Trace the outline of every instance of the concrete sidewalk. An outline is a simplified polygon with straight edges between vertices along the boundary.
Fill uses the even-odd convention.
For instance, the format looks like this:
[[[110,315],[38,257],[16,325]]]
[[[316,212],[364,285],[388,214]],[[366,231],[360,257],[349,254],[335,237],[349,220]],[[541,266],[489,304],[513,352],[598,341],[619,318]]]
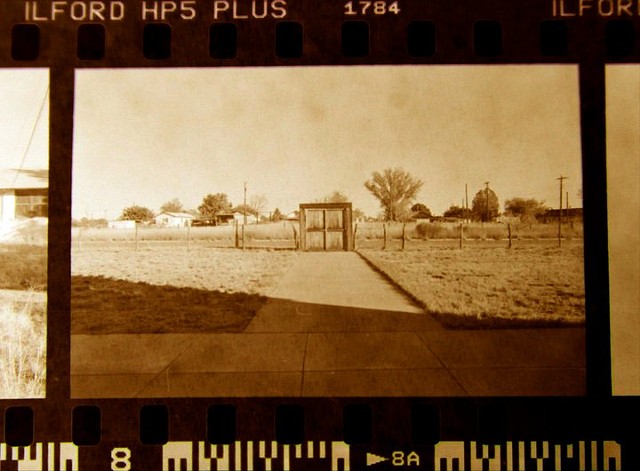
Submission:
[[[464,331],[447,330],[373,270],[355,253],[302,253],[271,294],[270,298],[243,333],[88,335],[72,335],[71,344],[72,397],[311,396],[473,396],[580,395],[585,393],[585,341],[583,328]]]

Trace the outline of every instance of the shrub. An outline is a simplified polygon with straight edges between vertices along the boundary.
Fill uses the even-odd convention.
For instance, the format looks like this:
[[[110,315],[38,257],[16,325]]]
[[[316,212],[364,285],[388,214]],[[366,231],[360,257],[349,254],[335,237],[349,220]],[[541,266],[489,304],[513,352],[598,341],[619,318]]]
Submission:
[[[421,223],[416,226],[415,231],[420,238],[425,239],[436,239],[453,238],[458,235],[454,228],[437,224],[427,223]]]

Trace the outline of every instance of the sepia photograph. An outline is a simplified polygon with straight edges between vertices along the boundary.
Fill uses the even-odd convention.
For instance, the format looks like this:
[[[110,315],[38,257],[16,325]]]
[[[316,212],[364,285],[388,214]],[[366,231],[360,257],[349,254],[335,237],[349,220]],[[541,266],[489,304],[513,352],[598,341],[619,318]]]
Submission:
[[[578,67],[574,65],[513,66],[388,66],[77,70],[75,80],[71,247],[71,394],[73,398],[196,397],[580,396],[585,394],[585,314],[582,185]]]
[[[49,71],[45,69],[0,69],[0,211],[0,399],[29,398],[44,398],[46,377],[46,331],[48,199]]]

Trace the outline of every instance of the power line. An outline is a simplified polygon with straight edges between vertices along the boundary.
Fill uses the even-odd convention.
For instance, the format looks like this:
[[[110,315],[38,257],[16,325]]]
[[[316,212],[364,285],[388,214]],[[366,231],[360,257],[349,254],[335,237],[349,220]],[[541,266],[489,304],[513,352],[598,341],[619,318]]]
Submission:
[[[47,85],[42,101],[40,105],[38,113],[30,134],[28,142],[24,152],[22,156],[20,164],[16,172],[12,182],[11,187],[12,188],[14,187],[18,177],[21,172],[22,172],[25,160],[31,146],[37,125],[40,120],[49,92],[49,85]]]

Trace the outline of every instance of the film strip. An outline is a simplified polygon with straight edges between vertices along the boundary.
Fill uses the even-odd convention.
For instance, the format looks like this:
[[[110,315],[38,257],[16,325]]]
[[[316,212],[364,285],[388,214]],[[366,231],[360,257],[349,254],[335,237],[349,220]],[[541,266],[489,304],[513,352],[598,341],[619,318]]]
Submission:
[[[239,0],[4,0],[0,5],[0,97],[3,103],[0,175],[2,264],[3,344],[19,337],[18,347],[3,350],[4,397],[0,399],[0,470],[349,470],[372,469],[499,470],[640,470],[638,419],[638,164],[640,153],[640,5],[634,0],[529,0],[516,2]],[[391,203],[376,194],[376,181],[400,169],[417,188]],[[517,209],[518,199],[538,206]]]

